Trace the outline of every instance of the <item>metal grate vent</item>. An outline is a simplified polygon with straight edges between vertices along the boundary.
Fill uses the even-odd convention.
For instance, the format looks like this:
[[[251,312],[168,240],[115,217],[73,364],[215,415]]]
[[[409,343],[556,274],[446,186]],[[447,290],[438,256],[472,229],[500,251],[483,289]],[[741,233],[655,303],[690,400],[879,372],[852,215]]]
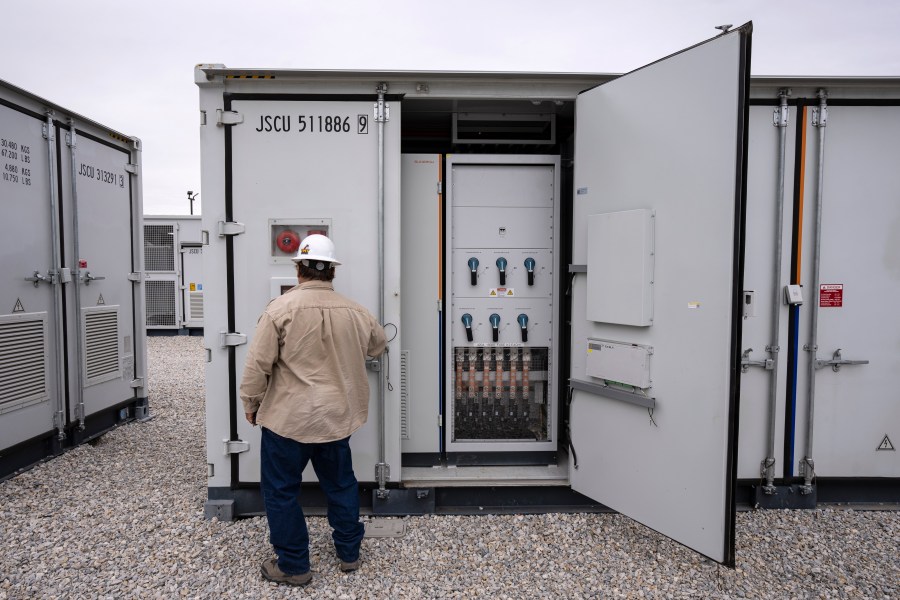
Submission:
[[[408,364],[409,356],[409,350],[401,351],[400,360],[400,390],[401,412],[401,439],[407,440],[410,439],[409,430],[409,416],[408,412],[409,406]]]
[[[25,318],[17,317],[0,319],[0,414],[49,399],[48,386],[46,313],[34,313]]]
[[[175,250],[174,225],[144,225],[145,271],[175,271]]]
[[[120,373],[118,306],[99,310],[93,309],[86,309],[84,315],[85,386],[91,385],[119,377]]]
[[[190,316],[192,321],[197,321],[202,320],[204,316],[203,309],[203,292],[189,292],[189,302]]]
[[[173,327],[177,326],[176,321],[176,281],[145,281],[146,326],[168,326]]]

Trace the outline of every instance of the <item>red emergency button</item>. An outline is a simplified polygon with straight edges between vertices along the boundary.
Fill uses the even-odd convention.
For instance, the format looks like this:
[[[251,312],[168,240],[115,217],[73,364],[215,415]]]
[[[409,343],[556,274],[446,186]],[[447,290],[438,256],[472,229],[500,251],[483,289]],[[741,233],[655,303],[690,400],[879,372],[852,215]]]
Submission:
[[[78,264],[80,269],[83,269],[87,268],[88,265],[86,260],[84,259],[79,259]]]

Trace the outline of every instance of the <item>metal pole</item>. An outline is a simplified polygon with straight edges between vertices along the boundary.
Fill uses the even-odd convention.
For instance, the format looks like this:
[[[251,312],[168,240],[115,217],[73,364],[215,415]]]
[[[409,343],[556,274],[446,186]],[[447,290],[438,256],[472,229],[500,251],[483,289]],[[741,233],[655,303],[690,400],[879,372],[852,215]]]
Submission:
[[[771,374],[769,395],[768,454],[762,465],[762,473],[766,480],[762,490],[766,495],[775,493],[774,483],[776,410],[777,398],[778,363],[780,327],[780,317],[782,302],[781,275],[782,265],[784,188],[788,115],[787,97],[790,91],[782,88],[779,92],[780,103],[775,115],[774,123],[778,130],[778,166],[776,186],[776,223],[775,230],[776,240],[774,262],[773,295],[773,311],[771,345],[766,349],[770,352],[774,367]]]
[[[61,228],[59,207],[56,154],[55,144],[56,140],[52,111],[46,111],[46,134],[48,154],[48,164],[50,180],[50,216],[52,253],[50,279],[53,295],[55,322],[56,369],[57,379],[57,398],[55,420],[58,441],[63,441],[66,437],[66,430],[65,399],[67,383],[63,366],[65,362],[64,331],[64,317],[62,305],[63,283],[61,256]]]
[[[378,311],[379,323],[385,323],[384,297],[384,277],[385,273],[384,256],[384,201],[385,193],[384,170],[384,125],[387,118],[385,102],[385,95],[387,91],[387,83],[380,83],[377,87],[378,98],[376,107],[378,146],[378,258],[379,276]],[[379,373],[378,396],[379,418],[379,463],[376,469],[376,476],[378,487],[376,494],[378,498],[386,498],[388,494],[385,486],[388,478],[386,459],[385,372],[385,355],[379,359],[380,366]]]
[[[827,94],[825,90],[820,90],[816,93],[819,100],[818,113],[814,115],[814,124],[818,129],[818,150],[815,228],[813,255],[813,271],[812,290],[810,296],[812,300],[810,341],[806,349],[809,353],[807,430],[806,451],[801,468],[804,478],[804,483],[801,489],[802,495],[812,492],[812,479],[814,475],[814,462],[812,457],[813,445],[815,393],[817,338],[817,327],[819,302],[821,232],[823,197],[825,128],[827,123]]]
[[[76,374],[77,388],[76,394],[77,398],[76,412],[79,422],[79,430],[85,430],[85,411],[82,367],[83,362],[82,321],[81,290],[80,285],[82,278],[80,263],[79,220],[77,182],[76,133],[74,120],[69,119],[69,138],[66,142],[70,149],[72,210],[73,236],[73,249],[75,264],[75,280],[74,303],[76,330],[76,366],[74,370]]]

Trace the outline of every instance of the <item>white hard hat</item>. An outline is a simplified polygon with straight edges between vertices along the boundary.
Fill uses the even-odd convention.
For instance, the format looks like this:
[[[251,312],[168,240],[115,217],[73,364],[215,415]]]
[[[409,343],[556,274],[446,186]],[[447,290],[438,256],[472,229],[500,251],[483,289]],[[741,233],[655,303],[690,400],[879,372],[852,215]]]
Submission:
[[[297,255],[292,260],[295,262],[303,261],[305,266],[311,266],[310,262],[327,263],[331,263],[331,266],[342,264],[335,257],[335,244],[327,237],[320,234],[312,234],[303,239],[300,243]],[[312,265],[320,271],[327,267],[323,264],[321,268],[317,265]]]

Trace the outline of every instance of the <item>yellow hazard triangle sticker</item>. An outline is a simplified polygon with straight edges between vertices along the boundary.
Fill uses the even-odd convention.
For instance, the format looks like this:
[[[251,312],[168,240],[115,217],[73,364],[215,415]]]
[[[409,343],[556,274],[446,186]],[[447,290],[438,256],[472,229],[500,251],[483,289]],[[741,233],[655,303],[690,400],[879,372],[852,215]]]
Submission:
[[[886,434],[876,450],[879,451],[895,451],[895,448],[887,435]]]

